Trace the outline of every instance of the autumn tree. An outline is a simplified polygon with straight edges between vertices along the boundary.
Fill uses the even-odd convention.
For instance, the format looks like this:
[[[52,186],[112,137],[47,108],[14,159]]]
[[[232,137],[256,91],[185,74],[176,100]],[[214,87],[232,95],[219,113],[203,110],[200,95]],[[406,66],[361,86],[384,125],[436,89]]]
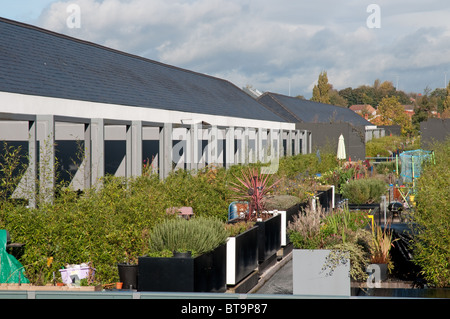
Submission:
[[[393,96],[391,97],[384,97],[380,102],[378,106],[377,112],[379,116],[377,119],[377,125],[399,125],[401,128],[402,134],[405,135],[412,133],[412,126],[411,121],[404,111],[403,107],[400,103],[397,97]]]
[[[329,82],[328,84],[327,71],[322,71],[319,76],[317,85],[314,85],[312,98],[310,99],[313,101],[323,103],[330,104],[330,99],[329,92],[331,88]]]

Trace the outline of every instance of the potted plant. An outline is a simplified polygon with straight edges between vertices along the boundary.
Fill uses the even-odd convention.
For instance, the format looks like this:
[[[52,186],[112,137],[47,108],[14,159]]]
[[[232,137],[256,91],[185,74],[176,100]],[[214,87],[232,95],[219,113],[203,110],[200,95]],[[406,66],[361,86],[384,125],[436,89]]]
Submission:
[[[197,217],[190,220],[179,218],[171,218],[155,226],[150,235],[149,244],[149,255],[140,257],[138,263],[138,275],[139,279],[138,286],[138,291],[219,292],[224,292],[226,288],[226,242],[228,234],[222,221],[215,218]],[[189,252],[187,256],[178,256],[177,252]]]
[[[261,270],[273,264],[276,260],[276,253],[281,247],[281,215],[276,213],[270,213],[266,210],[265,203],[265,198],[279,181],[272,182],[270,174],[264,174],[259,172],[258,168],[248,168],[241,171],[241,177],[235,177],[238,182],[231,182],[232,187],[231,190],[236,194],[237,200],[249,201],[249,209],[245,219],[254,221],[258,227],[258,251],[259,269]]]
[[[227,261],[226,276],[227,285],[234,286],[238,284],[254,272],[258,267],[258,226],[255,226],[254,222],[243,220],[234,220],[228,222],[225,227],[229,234],[227,241],[227,254],[226,259]],[[257,281],[253,284],[257,283],[258,278],[252,277]],[[241,292],[248,292],[246,291],[238,290]]]
[[[271,180],[271,175],[260,173],[257,168],[249,168],[241,170],[241,177],[234,176],[238,182],[229,182],[232,186],[231,189],[235,194],[237,200],[250,202],[248,212],[246,215],[246,219],[250,220],[263,220],[263,214],[266,213],[264,199],[279,181],[273,182]]]
[[[372,228],[372,239],[370,247],[370,260],[371,264],[367,267],[372,271],[376,271],[369,279],[369,281],[375,279],[375,281],[383,281],[387,279],[388,272],[390,273],[393,268],[393,264],[391,259],[390,250],[394,245],[392,244],[398,239],[393,239],[393,235],[391,230],[387,227],[383,227],[376,225]],[[379,271],[379,274],[376,272]]]
[[[354,280],[364,280],[368,277],[365,273],[368,253],[366,248],[370,241],[370,233],[365,228],[369,222],[368,218],[364,215],[344,209],[338,209],[333,212],[327,212],[319,207],[315,209],[309,207],[295,217],[293,222],[289,224],[289,235],[294,245],[293,256],[293,281],[294,293],[325,295],[350,295],[350,277]]]
[[[130,255],[125,251],[126,258],[123,263],[118,263],[117,268],[118,266],[119,279],[122,284],[122,289],[137,289],[138,281],[138,258]]]

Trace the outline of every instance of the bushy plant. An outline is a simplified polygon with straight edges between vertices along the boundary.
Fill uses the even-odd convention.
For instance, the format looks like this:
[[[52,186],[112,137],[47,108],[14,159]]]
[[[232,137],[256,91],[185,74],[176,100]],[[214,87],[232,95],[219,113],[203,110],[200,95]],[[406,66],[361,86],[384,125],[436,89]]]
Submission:
[[[280,159],[277,175],[281,177],[294,178],[300,174],[306,176],[312,176],[326,172],[332,170],[338,166],[338,161],[335,153],[323,152],[318,157],[316,153],[304,154],[300,154],[293,156],[284,157]]]
[[[332,213],[326,213],[321,209],[313,209],[307,208],[305,211],[294,217],[293,221],[289,223],[288,228],[289,237],[296,249],[330,249],[334,251],[340,251],[351,260],[351,277],[356,280],[363,280],[367,277],[365,273],[365,268],[368,262],[370,240],[369,235],[370,233],[363,228],[367,225],[369,220],[366,213],[358,211],[353,212],[346,209],[340,209]],[[341,259],[341,253],[331,258],[331,268],[332,270],[334,261]]]
[[[227,209],[232,197],[227,183],[229,172],[224,168],[207,167],[202,170],[196,172],[192,172],[183,170],[178,170],[171,173],[160,185],[166,195],[165,198],[165,203],[167,207],[176,207],[185,206],[192,207],[196,216],[214,216],[226,221],[227,215]]]
[[[0,211],[0,228],[8,229],[14,241],[24,243],[24,252],[20,259],[25,268],[27,277],[33,284],[42,285],[51,281],[54,273],[58,274],[58,270],[66,264],[78,264],[91,261],[96,271],[96,282],[116,282],[118,278],[117,262],[129,262],[141,255],[148,249],[148,235],[153,226],[165,218],[165,193],[161,190],[159,178],[139,178],[127,181],[122,178],[109,177],[104,179],[101,187],[87,190],[82,195],[67,190],[59,193],[52,203],[42,204],[37,209],[31,209],[18,205],[4,205]]]
[[[213,250],[226,242],[228,235],[223,222],[216,218],[208,217],[197,217],[190,220],[186,220],[182,218],[169,219],[155,226],[150,234],[149,243],[149,252],[154,254],[160,252],[172,251],[181,252],[185,252],[190,251],[194,257]]]
[[[241,220],[239,221],[225,224],[225,228],[227,232],[229,237],[233,237],[245,232],[253,227],[254,227],[255,223],[251,221]]]
[[[434,145],[435,155],[435,160],[424,165],[420,176],[416,181],[416,188],[417,192],[415,197],[416,207],[413,212],[412,217],[413,225],[415,225],[414,248],[414,262],[422,269],[422,273],[427,281],[429,285],[439,287],[450,287],[450,234],[449,230],[450,220],[450,203],[449,199],[450,189],[450,138],[444,142]]]
[[[356,204],[368,204],[373,203],[379,201],[381,196],[386,193],[387,189],[387,184],[383,180],[372,178],[363,178],[365,179],[352,180],[345,184],[341,187],[343,197],[348,199],[349,203]]]

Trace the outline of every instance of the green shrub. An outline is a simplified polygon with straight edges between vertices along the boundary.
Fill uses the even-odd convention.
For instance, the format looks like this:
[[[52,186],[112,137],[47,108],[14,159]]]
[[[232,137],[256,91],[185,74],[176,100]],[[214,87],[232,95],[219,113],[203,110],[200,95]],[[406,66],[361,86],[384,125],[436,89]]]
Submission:
[[[411,140],[403,136],[398,136],[395,135],[391,136],[386,136],[379,138],[375,138],[371,140],[366,143],[366,157],[377,157],[377,155],[383,157],[387,157],[398,149],[403,150],[408,150],[415,149],[419,148],[420,139],[416,138],[416,139]]]
[[[150,235],[149,242],[149,253],[154,254],[160,252],[172,251],[183,252],[191,251],[194,257],[213,250],[219,246],[225,243],[228,237],[228,233],[223,222],[216,218],[206,217],[197,217],[190,220],[186,220],[182,218],[169,219],[155,226]]]
[[[381,196],[386,193],[387,189],[387,184],[383,181],[379,179],[369,178],[362,178],[364,179],[352,180],[345,184],[341,188],[343,197],[348,199],[350,204],[368,204],[380,201]]]
[[[314,175],[324,173],[333,169],[338,166],[338,162],[335,154],[331,153],[321,153],[319,158],[315,152],[310,154],[299,154],[294,156],[284,157],[280,159],[278,172],[276,174],[281,177],[285,177],[290,178],[297,177],[299,174],[307,176],[310,175]]]
[[[416,181],[416,188],[417,192],[415,197],[416,207],[413,213],[413,225],[417,225],[414,241],[414,260],[417,265],[421,267],[424,277],[430,285],[438,287],[450,287],[450,234],[449,230],[450,220],[450,203],[449,199],[450,189],[450,138],[446,142],[435,145],[435,161],[425,164],[421,175]]]
[[[364,229],[367,225],[369,221],[367,214],[359,211],[350,211],[347,209],[340,209],[332,213],[327,214],[321,209],[312,210],[308,207],[305,211],[294,217],[293,221],[289,223],[288,228],[289,237],[295,249],[328,249],[338,251],[344,251],[349,254],[351,268],[350,273],[351,277],[355,280],[364,280],[368,277],[365,272],[366,265],[368,264],[369,258],[370,232]]]
[[[165,219],[165,195],[160,186],[159,177],[133,179],[126,182],[120,178],[105,178],[100,189],[91,189],[80,195],[70,191],[60,192],[52,204],[42,205],[35,209],[29,209],[23,206],[15,206],[5,203],[0,211],[0,227],[9,230],[13,241],[24,243],[24,252],[20,260],[26,270],[27,277],[33,284],[42,285],[51,281],[54,271],[58,276],[58,270],[66,264],[78,264],[91,261],[96,271],[95,281],[105,283],[118,281],[117,262],[131,262],[148,250],[148,234],[155,225]]]

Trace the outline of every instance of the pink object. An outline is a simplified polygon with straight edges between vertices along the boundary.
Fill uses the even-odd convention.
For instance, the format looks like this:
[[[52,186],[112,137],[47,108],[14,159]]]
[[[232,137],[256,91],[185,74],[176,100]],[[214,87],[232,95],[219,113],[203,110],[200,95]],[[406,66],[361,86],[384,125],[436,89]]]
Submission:
[[[189,219],[194,215],[192,207],[171,207],[166,210],[166,213],[171,214],[179,213],[178,214],[179,216],[184,218]]]
[[[60,271],[63,283],[68,284],[72,284],[81,279],[88,278],[89,276],[89,272],[92,268],[92,273],[95,274],[95,269],[90,267],[85,267],[77,266],[58,270]]]

